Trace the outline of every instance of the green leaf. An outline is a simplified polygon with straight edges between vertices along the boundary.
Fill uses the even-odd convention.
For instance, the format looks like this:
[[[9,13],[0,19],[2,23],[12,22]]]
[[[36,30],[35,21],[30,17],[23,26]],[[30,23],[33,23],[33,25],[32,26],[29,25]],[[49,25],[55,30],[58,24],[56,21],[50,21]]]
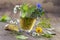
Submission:
[[[36,7],[35,6],[31,6],[28,11],[29,14],[26,14],[30,16],[29,17],[33,16],[31,15],[35,13],[32,13],[35,11]]]
[[[5,22],[11,19],[11,18],[6,15],[3,15],[0,19],[1,22]]]
[[[20,35],[15,37],[18,39],[27,39],[29,38],[23,35]]]
[[[22,13],[23,12],[27,12],[29,8],[27,4],[23,4],[21,8]]]
[[[24,5],[23,8],[23,10],[28,11],[28,5]]]
[[[8,20],[2,19],[0,19],[0,22],[6,22]]]
[[[48,33],[46,33],[42,35],[43,37],[52,38],[52,35]]]
[[[36,8],[35,6],[31,6],[28,11],[30,13],[34,12]]]
[[[22,12],[22,18],[26,17],[27,13],[28,12],[23,13],[25,12]]]
[[[22,16],[23,18],[26,17],[27,13],[28,15],[28,11],[29,9],[28,4],[23,4],[21,8],[20,6],[20,11],[22,12]]]

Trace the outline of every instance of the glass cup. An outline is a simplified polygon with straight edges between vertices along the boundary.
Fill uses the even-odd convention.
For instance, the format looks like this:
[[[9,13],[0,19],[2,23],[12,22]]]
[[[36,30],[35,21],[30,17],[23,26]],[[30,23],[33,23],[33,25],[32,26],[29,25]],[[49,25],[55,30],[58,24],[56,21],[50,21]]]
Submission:
[[[36,21],[36,19],[34,18],[22,18],[21,16],[20,21],[20,26],[22,30],[29,32],[32,30]]]

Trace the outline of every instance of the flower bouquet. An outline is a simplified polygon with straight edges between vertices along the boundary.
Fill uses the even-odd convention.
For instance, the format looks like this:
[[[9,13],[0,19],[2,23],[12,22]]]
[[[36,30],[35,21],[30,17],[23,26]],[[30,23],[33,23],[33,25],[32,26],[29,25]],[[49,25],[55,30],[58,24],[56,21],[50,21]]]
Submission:
[[[30,32],[33,28],[35,24],[37,18],[40,18],[44,13],[44,12],[40,4],[35,5],[35,6],[27,4],[22,4],[24,5],[20,5],[18,9],[20,10],[20,27],[22,30]]]

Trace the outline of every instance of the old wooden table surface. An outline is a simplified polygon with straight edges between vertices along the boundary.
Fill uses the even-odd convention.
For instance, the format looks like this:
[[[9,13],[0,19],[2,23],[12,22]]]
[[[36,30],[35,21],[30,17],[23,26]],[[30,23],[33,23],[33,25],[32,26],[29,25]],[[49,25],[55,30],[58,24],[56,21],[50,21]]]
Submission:
[[[56,36],[54,36],[54,37],[50,39],[44,38],[34,38],[26,34],[24,35],[26,35],[30,38],[27,40],[60,40],[60,14],[58,13],[45,13],[48,15],[45,15],[51,19],[51,23],[52,27],[54,27],[55,28]],[[4,27],[7,23],[4,23],[0,22],[0,40],[17,40],[14,35],[9,32],[10,31],[6,31],[5,32]],[[8,15],[8,12],[11,16],[11,12],[7,11],[5,13],[7,13]],[[4,14],[1,13],[4,13],[4,12],[0,12],[0,16]]]

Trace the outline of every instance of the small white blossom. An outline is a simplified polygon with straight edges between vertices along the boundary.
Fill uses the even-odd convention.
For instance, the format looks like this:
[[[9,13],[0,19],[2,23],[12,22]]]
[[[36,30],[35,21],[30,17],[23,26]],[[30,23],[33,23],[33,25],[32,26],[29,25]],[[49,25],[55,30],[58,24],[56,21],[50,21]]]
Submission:
[[[15,15],[17,13],[17,9],[15,7],[13,12],[14,12]]]
[[[38,33],[35,34],[38,36],[40,36],[40,34]]]
[[[6,27],[10,24],[6,24],[5,27]]]
[[[19,5],[14,6],[19,8],[21,6]]]
[[[13,20],[11,20],[10,23],[13,23]]]
[[[18,18],[17,20],[18,24],[20,22]]]
[[[13,12],[16,14],[17,12],[17,8],[21,7],[19,6],[21,5],[16,5],[14,8]]]
[[[33,31],[32,36],[36,36],[36,32],[34,32]]]

